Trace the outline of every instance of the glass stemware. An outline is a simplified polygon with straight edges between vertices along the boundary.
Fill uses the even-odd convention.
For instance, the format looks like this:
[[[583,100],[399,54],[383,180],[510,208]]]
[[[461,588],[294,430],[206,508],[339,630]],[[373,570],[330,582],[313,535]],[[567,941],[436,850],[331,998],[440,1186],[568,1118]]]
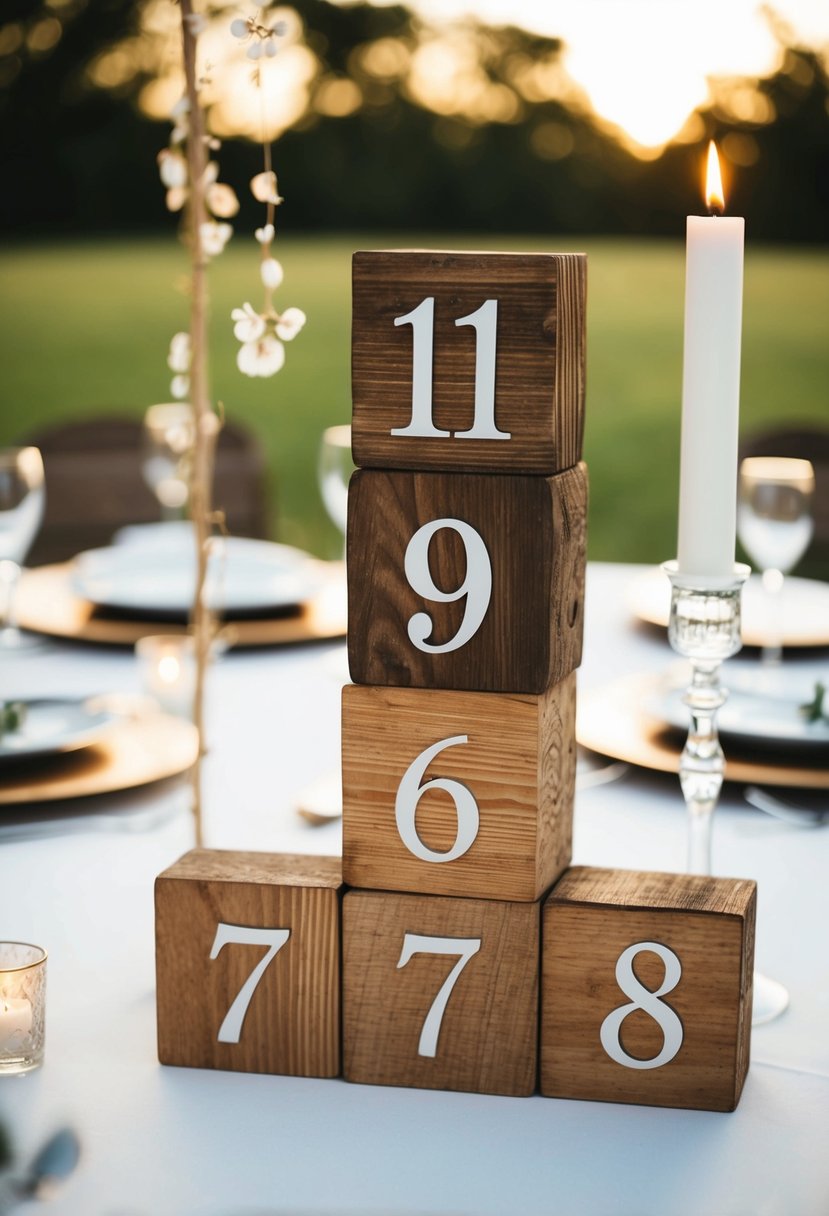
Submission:
[[[40,451],[34,447],[0,448],[0,646],[7,648],[20,648],[24,643],[16,624],[15,605],[17,588],[23,562],[34,540],[42,521],[45,504],[44,470]]]
[[[189,493],[190,462],[195,436],[192,408],[187,403],[175,402],[153,405],[147,411],[144,418],[141,459],[142,474],[146,483],[160,502],[162,521],[179,520],[185,516]]]
[[[740,467],[737,520],[737,529],[740,542],[753,563],[761,572],[769,610],[766,639],[761,658],[764,667],[776,666],[781,661],[783,632],[782,595],[785,574],[789,574],[807,550],[813,534],[812,501],[814,490],[814,469],[808,460],[778,457],[750,457],[743,460]]]
[[[345,536],[347,521],[348,484],[355,467],[351,453],[351,427],[347,425],[335,425],[324,430],[321,440],[318,463],[318,478],[321,495],[328,514],[338,529]]]

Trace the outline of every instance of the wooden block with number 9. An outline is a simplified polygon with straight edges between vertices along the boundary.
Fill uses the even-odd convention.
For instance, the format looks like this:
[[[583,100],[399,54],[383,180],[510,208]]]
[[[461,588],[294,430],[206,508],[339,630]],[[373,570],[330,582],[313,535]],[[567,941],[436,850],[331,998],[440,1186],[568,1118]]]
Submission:
[[[350,674],[355,683],[540,694],[564,679],[581,662],[587,489],[586,467],[582,464],[552,477],[402,472],[358,470],[349,487],[348,540],[348,642]]]
[[[736,1108],[749,1064],[756,884],[749,880],[576,867],[566,873],[547,898],[543,912],[541,1047],[541,1092],[548,1096],[724,1111]]]
[[[351,890],[343,899],[343,1004],[344,1076],[352,1082],[526,1096],[536,1089],[540,904]]]
[[[158,1053],[163,1064],[301,1076],[334,1077],[340,1072],[340,965],[339,922],[340,860],[335,858],[221,851],[198,848],[186,854],[157,878],[155,887]]]

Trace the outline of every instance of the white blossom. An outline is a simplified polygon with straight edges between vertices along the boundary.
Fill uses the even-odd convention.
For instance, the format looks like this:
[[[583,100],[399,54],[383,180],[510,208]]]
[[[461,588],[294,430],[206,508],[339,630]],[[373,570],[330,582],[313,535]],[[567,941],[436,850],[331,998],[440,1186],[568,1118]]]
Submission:
[[[167,208],[172,212],[177,212],[183,209],[189,195],[189,189],[186,187],[176,187],[168,190],[165,199]]]
[[[283,280],[284,274],[281,264],[275,258],[264,258],[261,264],[260,269],[262,281],[265,287],[271,290],[278,288]]]
[[[208,256],[216,256],[222,252],[233,231],[231,224],[208,221],[200,225],[200,235],[203,252]]]
[[[275,231],[273,224],[268,224],[255,230],[255,236],[257,241],[263,245],[268,244],[274,239]]]
[[[174,376],[171,382],[171,394],[177,400],[185,399],[189,393],[189,377],[184,374],[179,374]]]
[[[242,343],[256,342],[265,333],[266,323],[263,317],[255,311],[250,303],[245,302],[242,308],[236,308],[232,310],[231,317],[234,322],[234,336]]]
[[[277,338],[270,334],[265,334],[256,341],[247,342],[242,345],[237,355],[237,366],[243,374],[253,377],[268,377],[279,371],[284,364],[285,356],[284,346]]]
[[[177,373],[185,373],[189,370],[191,358],[190,337],[189,333],[183,331],[175,334],[171,340],[167,362],[170,369]]]
[[[251,192],[257,201],[274,205],[278,205],[284,201],[279,195],[278,191],[276,174],[271,170],[262,172],[254,177],[250,183]]]
[[[306,322],[306,315],[301,309],[294,307],[288,307],[281,315],[275,326],[276,337],[284,341],[291,341],[301,330]]]
[[[234,217],[239,210],[240,205],[234,190],[227,184],[215,182],[206,189],[206,204],[212,214],[222,219]]]
[[[241,39],[245,39],[249,36],[250,30],[248,22],[242,18],[236,18],[231,23],[230,29],[233,36]]]
[[[169,189],[186,187],[188,180],[187,162],[182,154],[169,148],[165,148],[160,151],[157,157],[161,182]]]
[[[197,13],[192,13],[187,15],[184,19],[188,24],[190,32],[193,37],[197,37],[207,29],[207,19],[203,14]]]

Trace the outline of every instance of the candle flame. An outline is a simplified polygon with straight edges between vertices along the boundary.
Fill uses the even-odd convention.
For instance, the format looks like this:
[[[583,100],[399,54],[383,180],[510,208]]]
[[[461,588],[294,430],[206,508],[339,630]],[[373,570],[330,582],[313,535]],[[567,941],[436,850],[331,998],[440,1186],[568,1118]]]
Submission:
[[[161,657],[158,663],[158,674],[161,681],[165,684],[171,685],[177,682],[181,673],[181,666],[177,657],[168,654]]]
[[[709,142],[707,162],[706,187],[706,205],[711,214],[722,214],[725,209],[724,194],[719,159],[716,146],[713,140]]]

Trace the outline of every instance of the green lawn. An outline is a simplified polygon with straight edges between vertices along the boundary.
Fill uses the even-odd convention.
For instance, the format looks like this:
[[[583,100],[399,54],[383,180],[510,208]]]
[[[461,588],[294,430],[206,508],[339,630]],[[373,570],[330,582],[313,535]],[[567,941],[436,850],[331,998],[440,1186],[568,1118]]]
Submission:
[[[0,443],[11,443],[44,420],[88,415],[118,407],[140,416],[148,404],[169,398],[166,351],[171,334],[187,324],[186,260],[172,233],[169,238],[6,248],[0,256],[0,362],[3,387]],[[491,249],[586,249],[589,255],[588,392],[585,456],[591,471],[590,555],[595,558],[654,561],[675,555],[684,256],[681,242],[522,240],[494,237],[484,244]],[[281,539],[333,556],[340,544],[324,513],[316,487],[316,449],[323,427],[349,419],[350,257],[352,250],[385,244],[365,237],[312,239],[283,236],[278,250],[286,272],[278,302],[303,307],[310,321],[289,351],[285,369],[271,380],[251,380],[237,373],[229,310],[247,300],[258,301],[255,243],[238,235],[211,269],[213,394],[230,416],[254,428],[266,449]],[[743,432],[786,421],[827,420],[829,253],[824,250],[782,250],[748,246],[746,259],[742,407]],[[459,247],[465,242],[405,236],[386,243],[404,247]],[[480,249],[485,242],[478,238],[465,244]]]

